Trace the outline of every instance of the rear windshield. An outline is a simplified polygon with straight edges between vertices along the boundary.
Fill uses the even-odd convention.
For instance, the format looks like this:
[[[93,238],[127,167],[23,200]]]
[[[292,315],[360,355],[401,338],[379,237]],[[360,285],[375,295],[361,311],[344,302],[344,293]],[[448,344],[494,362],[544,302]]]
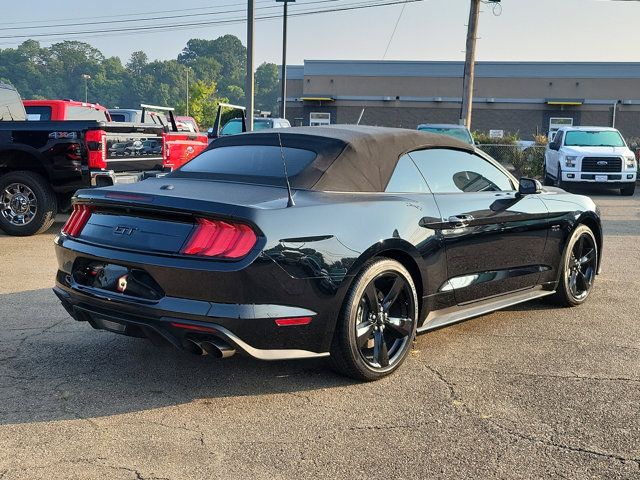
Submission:
[[[621,136],[617,131],[568,131],[565,136],[565,146],[592,146],[615,147],[624,147],[625,145],[624,141]]]
[[[27,119],[30,121],[47,121],[51,120],[52,112],[51,107],[47,106],[26,106],[25,108],[27,115]]]
[[[111,113],[111,118],[113,122],[126,122],[126,118],[124,114],[117,114]]]
[[[172,174],[177,177],[182,176],[197,177],[273,185],[285,185],[283,156],[286,163],[287,172],[289,177],[294,177],[301,172],[315,160],[316,153],[309,150],[287,147],[272,146],[252,145],[240,145],[214,148],[206,151],[199,155]]]
[[[420,127],[419,130],[425,132],[443,135],[451,137],[469,144],[473,144],[473,141],[469,133],[466,129],[460,128],[450,128],[444,127],[440,128],[436,127]]]

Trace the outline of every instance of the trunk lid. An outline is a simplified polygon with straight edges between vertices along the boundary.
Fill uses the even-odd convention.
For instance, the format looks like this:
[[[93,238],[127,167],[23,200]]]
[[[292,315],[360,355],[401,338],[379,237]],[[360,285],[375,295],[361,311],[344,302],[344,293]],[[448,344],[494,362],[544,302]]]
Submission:
[[[83,203],[88,203],[93,206],[93,212],[78,238],[85,242],[130,250],[169,254],[178,254],[196,227],[198,218],[213,218],[251,224],[252,210],[259,209],[285,208],[287,203],[286,188],[188,179],[174,179],[169,177],[149,179],[136,184],[78,191],[77,198]],[[258,229],[253,227],[258,235]]]

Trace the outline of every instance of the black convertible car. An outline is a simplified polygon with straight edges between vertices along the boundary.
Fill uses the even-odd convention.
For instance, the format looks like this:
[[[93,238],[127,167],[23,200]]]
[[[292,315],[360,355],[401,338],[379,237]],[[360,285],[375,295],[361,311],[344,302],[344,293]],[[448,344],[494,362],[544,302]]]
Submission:
[[[168,343],[195,353],[225,357],[239,351],[263,360],[329,357],[338,370],[357,379],[374,380],[394,371],[406,357],[416,332],[423,332],[525,301],[547,296],[564,306],[580,305],[587,299],[599,268],[602,234],[598,210],[589,198],[542,186],[534,179],[517,180],[491,158],[452,138],[408,130],[348,126],[299,128],[222,137],[196,158],[168,176],[128,185],[80,191],[74,200],[74,211],[55,242],[59,268],[54,291],[72,317],[96,328]]]

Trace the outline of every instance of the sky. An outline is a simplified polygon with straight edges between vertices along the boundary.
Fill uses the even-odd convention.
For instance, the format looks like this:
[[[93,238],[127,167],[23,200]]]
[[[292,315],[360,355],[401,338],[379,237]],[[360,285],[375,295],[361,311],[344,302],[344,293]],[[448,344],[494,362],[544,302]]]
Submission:
[[[246,24],[230,24],[186,26],[178,30],[70,35],[69,33],[118,28],[136,28],[152,25],[179,24],[243,18],[246,0],[113,0],[91,4],[84,0],[24,0],[3,5],[3,21],[0,27],[0,49],[15,46],[25,40],[14,36],[46,35],[34,38],[46,45],[67,39],[86,41],[99,49],[107,56],[119,56],[125,63],[133,51],[144,50],[151,59],[175,59],[190,38],[214,38],[229,33],[246,40]],[[607,0],[501,0],[501,13],[485,3],[482,7],[477,52],[478,60],[541,61],[640,61],[639,35],[640,31],[640,2]],[[289,23],[288,64],[302,64],[305,59],[424,60],[463,60],[469,0],[425,0],[415,3],[399,4],[367,9],[291,17]],[[257,14],[279,17],[255,22],[255,62],[281,63],[282,8],[273,0],[256,0]],[[296,4],[290,4],[290,13],[376,3],[395,0],[297,0]],[[144,22],[140,18],[192,15],[177,19],[162,19]],[[60,23],[68,26],[50,27]],[[65,34],[53,37],[53,32]]]

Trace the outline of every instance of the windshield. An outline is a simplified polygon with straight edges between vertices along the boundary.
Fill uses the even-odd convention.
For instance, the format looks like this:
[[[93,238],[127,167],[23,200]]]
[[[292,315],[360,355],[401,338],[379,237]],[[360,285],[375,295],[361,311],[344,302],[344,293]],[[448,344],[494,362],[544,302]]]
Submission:
[[[625,145],[624,141],[621,136],[617,131],[567,131],[565,138],[565,146],[576,146],[583,147],[592,146],[615,147],[624,147]]]
[[[448,136],[469,144],[473,144],[473,140],[470,134],[466,129],[460,128],[434,127],[420,127],[419,130],[421,131]]]
[[[309,150],[287,147],[256,145],[237,145],[231,146],[214,148],[203,152],[171,175],[179,177],[183,176],[216,179],[273,185],[285,185],[283,156],[285,160],[289,177],[295,177],[316,159],[316,153]]]

